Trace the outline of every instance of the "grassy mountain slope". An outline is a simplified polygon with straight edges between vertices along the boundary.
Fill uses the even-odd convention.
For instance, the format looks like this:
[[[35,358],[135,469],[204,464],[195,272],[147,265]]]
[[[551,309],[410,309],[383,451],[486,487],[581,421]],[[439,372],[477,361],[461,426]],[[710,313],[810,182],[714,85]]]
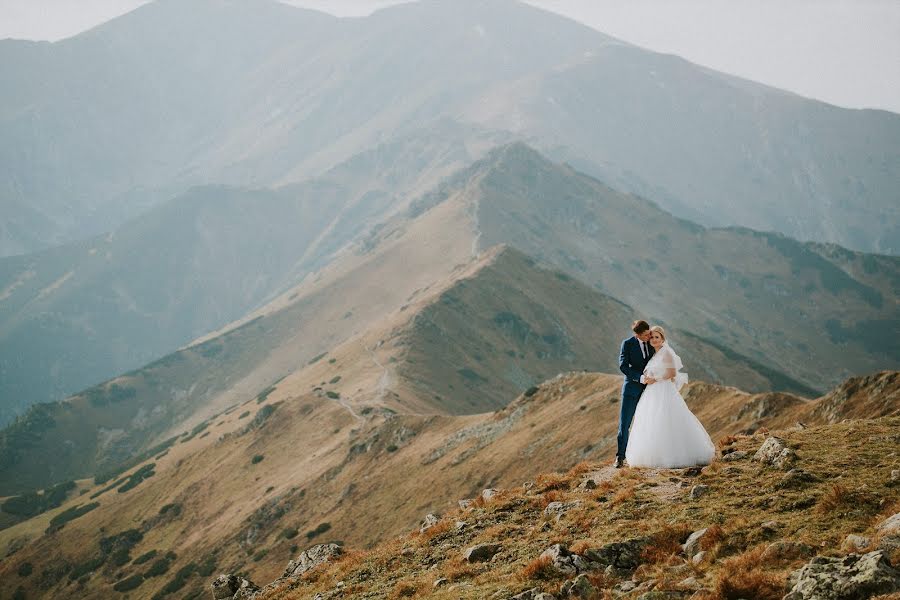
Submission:
[[[740,597],[779,600],[790,589],[789,576],[815,556],[841,557],[870,550],[886,537],[876,527],[898,511],[900,496],[890,477],[890,466],[880,462],[898,436],[900,419],[893,417],[777,432],[799,456],[795,463],[810,480],[784,484],[788,477],[747,458],[730,463],[717,462],[693,476],[685,470],[618,470],[588,460],[564,472],[543,472],[525,483],[500,490],[488,500],[477,499],[467,508],[454,507],[441,514],[436,526],[424,532],[414,530],[370,549],[351,548],[341,557],[257,596],[261,600],[297,600],[311,598],[379,598],[426,597],[454,599],[508,598],[533,589],[564,597],[561,587],[575,578],[551,567],[540,554],[557,543],[586,558],[602,556],[635,539],[646,538],[649,548],[636,551],[631,568],[606,569],[606,562],[586,572],[592,592],[580,597],[688,597],[706,600],[724,600]],[[764,443],[767,433],[738,437],[726,448],[751,455]],[[463,558],[464,551],[482,543],[500,546],[490,560],[470,563]],[[705,553],[696,563],[681,550],[690,533],[708,528],[697,549]],[[578,503],[557,519],[544,511],[552,504]],[[869,538],[860,549],[845,541],[850,534]],[[887,558],[896,566],[900,554],[888,544]],[[845,452],[855,456],[854,469],[846,469]],[[700,487],[709,491],[695,498],[689,491]],[[897,596],[860,593],[866,597],[891,599]],[[861,584],[851,580],[845,593],[849,593]]]
[[[559,268],[636,308],[643,316],[689,332],[726,352],[733,351],[781,373],[787,372],[806,386],[821,391],[848,376],[900,365],[900,348],[883,334],[897,318],[900,293],[900,262],[894,257],[861,254],[835,247],[797,242],[779,235],[735,228],[707,229],[672,216],[644,199],[615,191],[568,167],[552,163],[522,144],[504,147],[472,167],[467,176],[459,175],[457,188],[474,206],[481,248],[505,242],[544,263]],[[717,364],[706,365],[713,372]]]
[[[217,186],[198,187],[119,227],[111,234],[30,255],[0,259],[0,422],[5,424],[31,404],[59,399],[155,359],[246,314],[327,263],[347,245],[453,171],[468,164],[496,139],[490,134],[443,122],[353,157],[317,179],[276,189],[252,189]]]
[[[372,400],[332,399],[325,393],[348,383],[316,385],[326,373],[346,374],[357,366],[350,343],[335,353],[336,362],[321,361],[283,380],[260,404],[252,400],[212,420],[207,430],[124,474],[146,471],[152,461],[153,475],[124,490],[82,482],[83,495],[74,495],[64,506],[0,532],[0,546],[13,553],[0,567],[7,576],[27,562],[34,566],[30,576],[18,579],[30,596],[61,597],[76,591],[85,598],[107,598],[116,582],[147,572],[148,566],[131,561],[151,551],[174,552],[162,576],[139,578],[139,596],[180,597],[204,590],[215,572],[243,572],[259,583],[274,579],[299,549],[322,541],[341,540],[367,565],[387,558],[401,545],[413,544],[415,561],[372,570],[366,583],[345,572],[354,592],[386,596],[402,578],[423,582],[427,574],[411,567],[432,549],[431,536],[393,537],[412,528],[427,511],[450,518],[451,527],[438,529],[438,541],[453,541],[435,557],[441,577],[458,567],[464,541],[498,538],[510,550],[490,579],[467,567],[449,579],[476,586],[453,589],[464,597],[478,597],[499,585],[527,585],[515,575],[555,537],[570,544],[578,539],[611,542],[651,512],[699,528],[714,513],[723,512],[727,520],[714,521],[739,537],[756,529],[732,519],[732,511],[745,511],[751,522],[763,515],[772,520],[772,497],[759,493],[773,483],[771,473],[745,463],[713,465],[699,479],[714,491],[698,504],[669,478],[695,483],[677,471],[640,475],[627,470],[617,477],[604,465],[614,446],[620,377],[593,373],[564,373],[495,412],[459,416],[401,414]],[[782,433],[799,452],[804,467],[824,481],[842,470],[841,484],[853,490],[866,481],[865,498],[891,498],[888,476],[893,463],[884,461],[884,447],[897,433],[896,419],[843,424],[824,429],[817,411],[832,395],[812,401],[783,395],[748,393],[703,383],[691,383],[684,397],[715,439],[755,427],[780,426],[799,416],[808,430]],[[812,495],[811,502],[824,504],[830,482],[775,497],[786,538],[817,536],[832,543],[851,531],[867,532],[872,516],[887,506],[865,500],[859,513],[828,516],[811,530],[807,512],[790,504]],[[502,513],[514,517],[523,505],[507,506],[502,499],[528,494],[517,486],[537,473],[579,466],[567,475],[538,477],[539,513],[549,500],[587,500],[587,519],[564,518],[548,529],[537,515],[534,532],[493,521]],[[893,372],[847,382],[854,392],[835,405],[835,417],[854,414],[862,406],[879,406],[868,418],[896,415],[900,374]],[[459,517],[472,525],[460,534],[451,526],[457,499],[479,494],[486,487],[503,488],[497,504],[476,502],[475,510]],[[142,532],[118,560],[101,540],[133,529]],[[55,517],[92,501],[100,506],[46,534]],[[303,580],[296,597],[306,597],[337,582],[329,576]],[[575,490],[583,473],[598,470],[598,492]],[[735,449],[754,451],[765,436],[739,437]],[[720,574],[718,562],[700,570],[713,581]],[[851,447],[857,468],[845,472],[842,466]],[[396,379],[388,389],[405,393],[406,383]],[[725,499],[719,491],[731,481],[735,486]],[[724,549],[717,559],[735,552]]]

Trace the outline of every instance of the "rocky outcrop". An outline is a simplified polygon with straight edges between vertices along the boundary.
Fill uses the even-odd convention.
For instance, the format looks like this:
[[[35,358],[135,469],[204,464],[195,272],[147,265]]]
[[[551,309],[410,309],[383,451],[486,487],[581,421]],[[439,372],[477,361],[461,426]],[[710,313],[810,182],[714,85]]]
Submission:
[[[282,576],[283,577],[292,577],[299,576],[318,565],[329,561],[343,553],[341,546],[332,543],[316,545],[302,552],[296,559],[289,562]]]
[[[222,574],[215,579],[211,585],[214,600],[252,600],[261,591],[260,588],[250,581],[242,577],[229,574]]]
[[[492,544],[480,544],[470,547],[464,552],[463,557],[468,563],[482,562],[490,560],[501,548],[500,544]]]
[[[883,551],[879,550],[862,555],[850,554],[842,558],[816,557],[800,569],[794,572],[789,579],[790,591],[783,600],[866,600],[880,594],[884,594],[900,590],[900,571],[891,566]]]
[[[624,541],[607,544],[597,549],[588,549],[582,555],[589,560],[622,571],[631,571],[637,568],[643,561],[642,556],[643,552],[651,542],[651,537],[641,537]]]
[[[755,460],[764,464],[774,466],[778,468],[785,468],[790,465],[796,457],[794,451],[789,448],[783,439],[773,436],[766,439],[754,456]]]
[[[598,593],[597,589],[583,573],[575,578],[566,582],[561,586],[560,591],[561,595],[565,598],[575,598],[587,600],[592,599],[597,597]]]
[[[573,553],[563,544],[555,544],[541,553],[540,558],[549,560],[550,566],[559,573],[570,576],[575,575],[588,569],[588,562],[582,557]]]

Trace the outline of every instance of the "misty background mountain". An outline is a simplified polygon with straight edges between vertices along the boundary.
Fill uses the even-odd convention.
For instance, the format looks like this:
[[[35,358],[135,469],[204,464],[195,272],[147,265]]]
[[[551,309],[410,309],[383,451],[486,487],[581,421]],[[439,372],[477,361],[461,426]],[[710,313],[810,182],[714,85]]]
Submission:
[[[421,2],[384,9],[365,19],[343,19],[266,1],[160,0],[77,36],[52,44],[6,40],[0,43],[0,79],[11,92],[0,101],[2,212],[0,251],[10,256],[0,261],[0,336],[2,419],[7,421],[33,403],[56,400],[153,360],[265,304],[368,235],[448,176],[500,144],[518,139],[618,189],[648,198],[670,213],[703,226],[738,225],[895,255],[898,245],[896,190],[900,117],[884,111],[842,109],[705,69],[674,57],[645,51],[553,14],[511,1]],[[754,273],[739,255],[710,262],[715,278],[676,275],[657,259],[705,230],[645,209],[641,202],[559,208],[570,173],[525,204],[519,189],[504,214],[478,209],[498,223],[522,211],[535,215],[529,228],[494,239],[513,245],[646,313],[668,320],[783,372],[778,355],[789,351],[798,384],[820,391],[847,375],[897,363],[895,346],[872,347],[872,335],[896,317],[896,260],[763,236],[794,265],[789,273]],[[809,310],[785,301],[805,325],[771,325],[772,296],[806,301],[819,286],[836,296]],[[688,299],[693,290],[723,288],[740,304],[724,310]],[[629,265],[614,249],[648,233],[647,257]],[[785,281],[808,267],[823,272],[802,291]],[[679,273],[693,273],[694,248],[685,250]],[[536,181],[526,156],[521,182]],[[803,360],[805,352],[821,352],[826,362]],[[855,344],[850,362],[839,359],[847,344]],[[582,241],[574,248],[571,227],[581,231]]]

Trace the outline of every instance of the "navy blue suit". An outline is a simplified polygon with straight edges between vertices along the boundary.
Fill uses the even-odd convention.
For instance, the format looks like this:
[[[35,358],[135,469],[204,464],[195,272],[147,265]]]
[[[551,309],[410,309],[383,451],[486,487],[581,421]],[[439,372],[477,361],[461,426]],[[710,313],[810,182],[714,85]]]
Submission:
[[[624,459],[627,446],[629,431],[638,401],[646,386],[640,382],[645,366],[654,353],[654,349],[646,342],[648,355],[645,360],[638,339],[632,336],[622,341],[619,360],[619,369],[624,375],[617,442],[617,456]]]

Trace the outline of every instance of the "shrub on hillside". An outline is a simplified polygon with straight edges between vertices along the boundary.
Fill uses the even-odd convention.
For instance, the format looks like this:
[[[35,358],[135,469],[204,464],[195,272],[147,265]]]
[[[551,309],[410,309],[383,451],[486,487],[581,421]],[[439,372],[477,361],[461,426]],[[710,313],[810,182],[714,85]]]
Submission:
[[[52,533],[59,530],[67,523],[84,515],[98,507],[100,503],[94,502],[84,505],[77,505],[66,510],[57,515],[52,518],[48,527],[45,533]]]
[[[9,498],[0,505],[0,510],[9,514],[29,518],[37,515],[59,506],[64,502],[69,492],[76,487],[74,481],[69,481],[52,487],[40,493],[32,492]]]
[[[310,540],[319,535],[331,529],[331,524],[328,522],[323,522],[314,529],[309,531],[305,534],[308,540]]]
[[[263,460],[265,456],[261,455],[254,455],[251,460],[252,465],[253,464],[257,464]]]
[[[119,581],[114,584],[113,589],[120,592],[126,592],[137,588],[143,583],[144,577],[140,574],[136,574]]]

